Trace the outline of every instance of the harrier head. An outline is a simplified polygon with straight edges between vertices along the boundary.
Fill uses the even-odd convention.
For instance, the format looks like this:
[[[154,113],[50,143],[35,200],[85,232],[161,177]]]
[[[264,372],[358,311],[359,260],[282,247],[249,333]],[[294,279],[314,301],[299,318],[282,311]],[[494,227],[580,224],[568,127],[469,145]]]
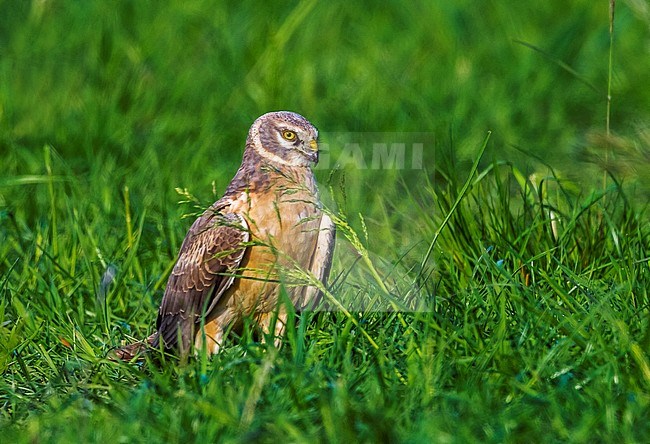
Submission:
[[[263,157],[272,162],[283,165],[298,166],[308,166],[312,163],[318,163],[318,131],[309,121],[299,114],[287,111],[279,111],[265,114],[258,118],[251,126],[248,137],[248,143]]]

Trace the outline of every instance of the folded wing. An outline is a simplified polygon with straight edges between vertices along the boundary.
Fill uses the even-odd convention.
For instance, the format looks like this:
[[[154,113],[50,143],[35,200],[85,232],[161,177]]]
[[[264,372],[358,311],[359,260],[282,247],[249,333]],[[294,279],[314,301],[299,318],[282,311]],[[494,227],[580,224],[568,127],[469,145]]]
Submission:
[[[329,276],[335,242],[335,237],[336,231],[335,226],[329,215],[323,213],[320,223],[316,245],[311,260],[309,271],[320,281],[326,284]],[[299,308],[308,309],[313,309],[318,303],[322,295],[319,289],[313,286],[307,286],[304,291],[302,300]]]
[[[161,341],[165,349],[178,347],[182,355],[187,353],[203,317],[213,309],[221,297],[232,284],[248,245],[250,235],[246,221],[241,215],[209,209],[193,223],[181,247],[178,259],[169,278],[157,319],[157,335],[152,344],[158,348]]]

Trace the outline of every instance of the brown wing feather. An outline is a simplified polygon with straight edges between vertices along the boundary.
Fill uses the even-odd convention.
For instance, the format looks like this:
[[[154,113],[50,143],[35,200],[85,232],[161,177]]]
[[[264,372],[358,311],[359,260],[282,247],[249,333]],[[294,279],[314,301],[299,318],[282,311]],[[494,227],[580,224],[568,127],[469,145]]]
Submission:
[[[326,284],[330,271],[335,242],[336,228],[332,220],[327,214],[323,213],[320,224],[318,237],[314,251],[311,259],[310,270],[317,279]],[[300,308],[307,309],[313,309],[319,302],[323,294],[315,287],[309,286],[305,288]]]
[[[182,244],[178,259],[168,280],[167,285],[159,311],[157,322],[157,334],[152,345],[157,348],[161,341],[166,349],[178,347],[183,354],[187,352],[204,315],[209,313],[223,294],[233,283],[235,274],[245,253],[250,236],[245,219],[238,214],[219,212],[211,208],[195,221]]]

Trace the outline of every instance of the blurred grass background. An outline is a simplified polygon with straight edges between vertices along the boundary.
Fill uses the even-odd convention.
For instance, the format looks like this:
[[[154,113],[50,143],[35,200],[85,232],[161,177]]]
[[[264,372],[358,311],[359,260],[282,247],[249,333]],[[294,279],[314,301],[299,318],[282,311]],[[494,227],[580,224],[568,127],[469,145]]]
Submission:
[[[650,6],[643,0],[618,1],[614,23],[611,134],[606,131],[609,39],[609,2],[551,0],[543,3],[409,2],[302,2],[128,1],[0,0],[0,276],[4,421],[16,439],[64,440],[77,432],[91,440],[114,435],[115,425],[131,417],[122,435],[129,440],[180,438],[184,433],[233,439],[291,435],[291,440],[402,439],[443,441],[533,439],[551,422],[555,439],[586,440],[598,429],[601,439],[642,439],[648,436],[647,295],[648,216],[643,211],[650,193]],[[208,364],[160,373],[116,368],[100,360],[104,352],[128,335],[141,337],[151,328],[164,279],[190,221],[180,216],[195,210],[179,203],[175,188],[187,189],[204,206],[221,194],[240,162],[246,132],[257,115],[280,108],[302,113],[318,127],[334,158],[343,150],[333,133],[426,133],[432,135],[423,170],[322,169],[317,172],[323,190],[329,189],[355,230],[369,232],[366,244],[395,294],[408,293],[413,275],[435,273],[418,288],[427,297],[440,297],[431,317],[369,317],[365,329],[386,347],[379,353],[353,335],[359,326],[339,313],[308,323],[282,351],[274,381],[262,395],[257,416],[247,409],[247,389],[268,357],[244,341]],[[421,263],[432,237],[452,206],[488,131],[492,132],[474,189],[455,214],[433,252],[438,264]],[[334,292],[371,295],[382,288],[355,267],[356,280]],[[346,273],[358,252],[341,238],[334,271]],[[97,297],[104,271],[113,263],[119,271],[116,284],[104,300]],[[559,217],[560,233],[553,232],[551,210]],[[92,418],[67,430],[70,418]],[[534,338],[527,349],[522,340],[532,329]],[[537,402],[550,412],[540,421]],[[567,391],[582,383],[589,393]],[[502,282],[504,260],[511,277]],[[513,293],[505,306],[503,288]]]
[[[648,69],[648,3],[622,2],[616,17],[611,124],[620,147],[617,158],[605,133],[608,58],[608,7],[581,0],[565,6],[551,2],[544,5],[526,5],[423,2],[386,2],[381,8],[354,2],[321,5],[314,1],[276,5],[243,4],[238,6],[208,1],[172,2],[164,7],[152,2],[112,2],[8,1],[3,3],[0,79],[0,146],[4,173],[9,176],[45,173],[41,147],[50,144],[60,165],[82,181],[84,191],[112,203],[124,185],[139,191],[132,195],[135,210],[159,211],[161,205],[174,204],[174,186],[189,187],[203,200],[210,201],[211,181],[222,191],[239,162],[244,137],[251,121],[268,110],[291,109],[306,115],[320,128],[326,143],[328,132],[431,132],[437,137],[436,153],[427,152],[426,173],[350,174],[347,193],[353,209],[370,209],[370,218],[382,204],[379,197],[370,191],[382,186],[388,201],[396,201],[393,183],[401,176],[410,190],[421,188],[424,175],[433,176],[433,160],[453,157],[466,169],[488,129],[494,132],[486,159],[513,160],[525,175],[547,170],[519,150],[538,155],[583,189],[595,184],[601,171],[590,166],[605,163],[605,148],[609,148],[608,167],[630,182],[643,176],[646,190],[650,181],[642,162],[647,162],[649,108]],[[2,205],[13,205],[22,218],[33,217],[42,203],[29,199],[35,187],[12,188],[10,202],[3,191]],[[560,67],[559,62],[570,66],[579,77]],[[516,42],[520,41],[540,48],[544,54]]]

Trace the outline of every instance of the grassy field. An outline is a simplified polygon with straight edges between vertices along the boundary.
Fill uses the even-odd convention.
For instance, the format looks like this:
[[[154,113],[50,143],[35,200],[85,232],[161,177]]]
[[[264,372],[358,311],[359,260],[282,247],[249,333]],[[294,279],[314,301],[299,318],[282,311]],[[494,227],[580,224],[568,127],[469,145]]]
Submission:
[[[650,193],[650,7],[642,0],[618,1],[612,35],[607,1],[478,2],[262,2],[174,1],[0,1],[0,434],[1,442],[596,442],[650,442],[650,231],[647,203]],[[341,219],[330,295],[349,310],[298,314],[281,349],[262,344],[248,327],[215,358],[198,357],[185,365],[121,365],[105,359],[110,349],[152,332],[165,281],[193,215],[219,197],[238,167],[248,126],[262,113],[282,108],[302,113],[319,127],[326,160],[316,172],[326,203]],[[393,143],[405,143],[403,164]],[[385,310],[390,299],[400,310]],[[380,155],[381,142],[392,150]]]

